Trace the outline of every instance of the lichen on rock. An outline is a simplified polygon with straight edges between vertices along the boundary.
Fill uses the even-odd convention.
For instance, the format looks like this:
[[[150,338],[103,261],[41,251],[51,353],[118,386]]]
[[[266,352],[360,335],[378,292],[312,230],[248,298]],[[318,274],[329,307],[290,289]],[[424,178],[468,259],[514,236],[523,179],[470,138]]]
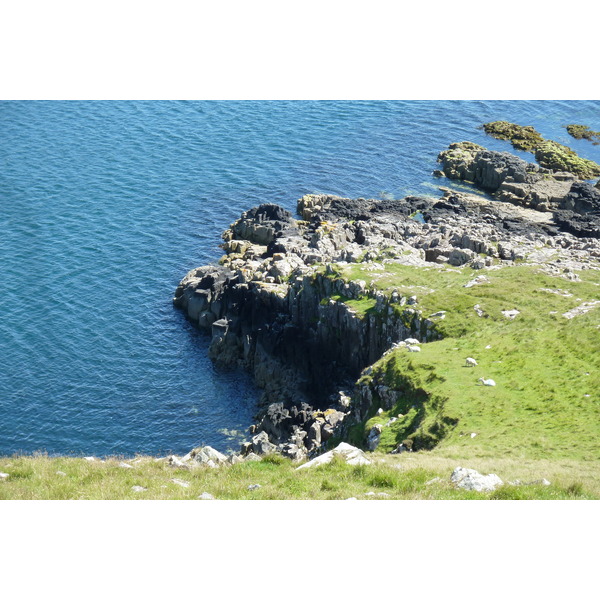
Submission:
[[[536,159],[541,167],[557,172],[568,172],[582,179],[588,180],[600,175],[600,165],[590,160],[580,157],[570,148],[554,141],[545,139],[532,127],[518,125],[504,121],[497,121],[483,124],[483,128],[486,133],[498,139],[509,140],[516,149],[534,153]],[[577,133],[581,133],[582,129],[576,129]],[[590,131],[591,135],[597,133]]]

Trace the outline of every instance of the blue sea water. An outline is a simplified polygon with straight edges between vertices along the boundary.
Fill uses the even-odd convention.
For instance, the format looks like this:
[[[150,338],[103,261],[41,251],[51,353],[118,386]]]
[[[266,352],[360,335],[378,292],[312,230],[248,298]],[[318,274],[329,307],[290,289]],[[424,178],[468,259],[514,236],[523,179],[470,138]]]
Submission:
[[[563,125],[580,122],[600,131],[600,101],[357,101],[115,102],[0,102],[0,454],[27,453],[117,455],[183,453],[203,442],[223,451],[236,448],[252,420],[259,392],[245,373],[217,370],[207,357],[208,338],[196,331],[172,305],[173,289],[189,269],[218,260],[221,232],[243,211],[262,202],[277,202],[294,212],[296,200],[308,192],[326,192],[350,197],[418,194],[437,195],[440,181],[432,176],[438,153],[454,141],[469,140],[497,150],[512,150],[508,142],[488,138],[479,127],[484,122],[501,119],[536,127],[544,136],[573,147],[579,154],[600,163],[600,146],[570,138]],[[515,153],[531,161],[529,153]]]

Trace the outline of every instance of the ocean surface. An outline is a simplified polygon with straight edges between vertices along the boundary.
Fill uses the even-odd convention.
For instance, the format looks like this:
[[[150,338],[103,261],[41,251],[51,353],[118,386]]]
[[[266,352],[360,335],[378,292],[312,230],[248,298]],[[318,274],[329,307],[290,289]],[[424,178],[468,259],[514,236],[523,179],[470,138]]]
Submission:
[[[46,452],[50,454],[117,455],[184,453],[203,443],[221,450],[238,449],[252,420],[260,392],[245,373],[216,369],[207,357],[208,338],[194,329],[172,305],[174,288],[189,269],[219,260],[220,233],[244,211],[262,202],[276,202],[295,212],[296,200],[307,192],[325,192],[351,197],[402,196],[409,194],[439,195],[438,185],[451,185],[432,177],[437,155],[452,142],[468,140],[534,160],[531,154],[513,151],[509,143],[490,138],[478,127],[489,120],[506,120],[535,127],[544,136],[573,147],[580,155],[600,162],[600,146],[570,138],[563,126],[575,122],[600,131],[600,101],[390,101],[82,102],[0,101],[0,454]]]

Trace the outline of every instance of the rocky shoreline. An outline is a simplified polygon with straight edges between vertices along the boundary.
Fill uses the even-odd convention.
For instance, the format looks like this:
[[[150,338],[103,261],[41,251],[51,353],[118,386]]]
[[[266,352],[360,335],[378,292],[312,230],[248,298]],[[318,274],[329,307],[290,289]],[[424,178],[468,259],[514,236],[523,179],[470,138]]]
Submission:
[[[466,141],[452,145],[437,157],[442,167],[436,175],[467,183],[495,199],[441,186],[441,198],[409,196],[400,200],[349,199],[330,195],[307,195],[298,200],[297,217],[275,204],[263,204],[247,211],[223,233],[225,254],[218,264],[192,269],[176,288],[174,302],[196,326],[211,333],[209,354],[216,363],[248,369],[263,392],[261,412],[251,430],[252,439],[241,447],[241,456],[279,452],[298,461],[321,453],[331,440],[344,440],[349,426],[365,419],[372,406],[374,392],[388,408],[394,404],[393,393],[386,392],[383,382],[360,379],[383,354],[397,347],[419,352],[419,344],[441,338],[437,325],[445,313],[422,314],[417,295],[407,295],[393,289],[385,293],[359,279],[345,279],[338,268],[358,263],[374,273],[388,263],[438,269],[450,267],[473,269],[474,274],[518,264],[533,264],[559,279],[576,280],[581,269],[595,268],[600,256],[600,189],[570,173],[546,169],[505,152],[494,152]],[[435,441],[416,438],[400,445],[398,451],[431,447]],[[377,447],[377,430],[365,441],[370,449]]]

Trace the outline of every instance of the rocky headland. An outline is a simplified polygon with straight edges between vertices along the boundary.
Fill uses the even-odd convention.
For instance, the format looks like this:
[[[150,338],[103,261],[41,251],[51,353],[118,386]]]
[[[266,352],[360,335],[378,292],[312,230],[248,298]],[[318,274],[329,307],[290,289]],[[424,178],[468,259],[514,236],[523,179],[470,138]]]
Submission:
[[[335,442],[345,440],[351,427],[371,417],[376,406],[382,411],[395,405],[407,389],[392,389],[381,376],[370,376],[373,364],[391,351],[420,352],[421,344],[442,339],[445,310],[423,312],[417,290],[379,286],[374,283],[387,267],[396,265],[443,271],[465,269],[473,272],[472,286],[485,282],[487,273],[517,265],[533,265],[559,281],[577,281],[582,270],[600,268],[600,189],[574,173],[529,163],[507,152],[495,152],[467,141],[452,145],[437,157],[442,166],[436,175],[472,185],[469,191],[440,186],[440,197],[409,196],[398,200],[352,199],[329,195],[306,195],[298,200],[296,216],[275,204],[262,204],[247,211],[223,233],[225,254],[219,263],[190,270],[176,289],[174,302],[195,325],[211,334],[209,354],[216,363],[247,369],[264,391],[256,424],[251,427],[251,440],[242,445],[241,457],[277,452],[297,460],[315,456]],[[395,452],[433,447],[458,421],[444,414],[443,402],[426,402],[424,391],[412,389],[410,395],[415,414]],[[362,445],[370,449],[376,448],[384,426],[372,427]],[[429,411],[436,411],[436,424],[425,434],[421,426]],[[350,268],[359,266],[370,278],[348,275]]]

